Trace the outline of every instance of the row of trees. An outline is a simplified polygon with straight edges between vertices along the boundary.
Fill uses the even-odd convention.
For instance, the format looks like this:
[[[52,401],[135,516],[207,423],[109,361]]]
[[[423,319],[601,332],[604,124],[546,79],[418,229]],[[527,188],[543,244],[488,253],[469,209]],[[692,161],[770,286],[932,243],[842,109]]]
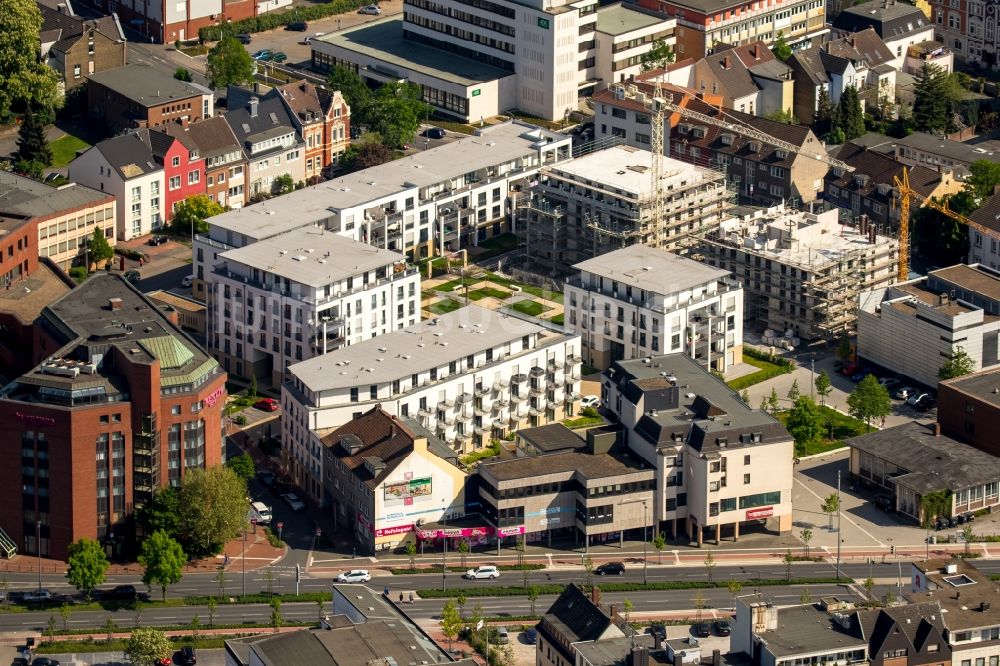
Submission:
[[[866,133],[865,118],[862,109],[858,92],[853,86],[849,86],[841,95],[837,105],[833,105],[826,89],[821,87],[817,104],[817,108],[812,125],[813,131],[821,138],[830,143],[840,144],[858,137]]]
[[[922,207],[913,212],[912,218],[914,243],[918,251],[933,264],[948,265],[964,261],[969,251],[969,234],[966,226],[934,209],[927,207]],[[985,199],[989,197],[1000,184],[1000,163],[984,160],[978,160],[969,166],[969,175],[962,190],[956,193],[935,199],[936,202],[961,215],[967,216],[980,207]]]

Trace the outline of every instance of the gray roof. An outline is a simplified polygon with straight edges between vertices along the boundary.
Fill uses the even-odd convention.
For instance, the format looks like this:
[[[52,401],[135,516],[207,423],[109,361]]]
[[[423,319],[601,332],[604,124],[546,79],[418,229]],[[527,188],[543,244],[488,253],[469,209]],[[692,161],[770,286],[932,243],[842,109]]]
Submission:
[[[737,57],[726,50],[707,56],[703,59],[719,82],[725,93],[734,98],[739,98],[757,93],[760,89],[754,82],[746,65]]]
[[[992,230],[1000,236],[1000,194],[994,194],[981,202],[980,206],[968,216],[971,220]]]
[[[868,642],[857,633],[845,629],[817,604],[808,605],[779,608],[777,612],[777,628],[757,634],[766,642],[766,649],[779,659],[799,655],[815,654],[835,650],[864,650]]]
[[[553,474],[565,474],[567,479],[577,476],[582,481],[605,478],[630,476],[634,481],[643,480],[651,480],[655,478],[655,470],[638,458],[632,457],[627,450],[620,451],[616,450],[609,453],[594,454],[587,452],[565,451],[551,454],[528,456],[490,462],[480,462],[479,473],[499,482],[526,479]]]
[[[775,80],[787,80],[791,75],[791,68],[783,62],[775,59],[750,66],[749,70],[752,77],[757,77]]]
[[[852,139],[852,143],[893,157],[895,153],[895,145],[898,139],[874,132],[868,132],[859,137]]]
[[[54,187],[13,173],[0,170],[0,216],[25,216],[30,218],[47,217],[67,210],[94,205],[103,201],[113,200],[113,195],[74,183]]]
[[[672,294],[723,279],[729,275],[728,271],[697,262],[664,250],[640,244],[636,244],[583,261],[572,266],[577,270],[602,276],[620,283],[657,294]]]
[[[859,32],[869,27],[873,27],[883,40],[894,40],[913,32],[924,31],[931,27],[926,15],[916,6],[897,0],[872,0],[865,3],[843,8],[834,20],[832,25],[837,29],[848,32]]]
[[[645,28],[661,25],[665,28],[669,25],[668,21],[662,17],[633,5],[626,6],[621,3],[602,7],[597,10],[597,22],[596,31],[614,36],[622,35]]]
[[[223,116],[237,139],[241,142],[245,151],[249,152],[250,145],[255,142],[286,135],[295,131],[296,125],[291,117],[287,108],[281,101],[277,93],[271,91],[266,95],[258,98],[256,115],[251,114],[250,103],[234,108],[230,106],[229,110]]]
[[[320,287],[397,263],[406,261],[404,255],[364,243],[321,229],[310,227],[297,229],[219,254],[220,259],[229,262],[262,269],[272,274],[286,278],[290,281],[313,287]]]
[[[115,16],[106,16],[91,20],[85,20],[80,17],[47,6],[36,1],[43,20],[41,32],[54,42],[52,48],[58,51],[64,51],[81,38],[87,29],[92,28],[103,34],[112,40],[123,41],[124,37]]]
[[[570,583],[543,616],[539,629],[549,634],[552,630],[569,643],[597,640],[612,626],[612,619],[597,605],[574,583]],[[561,645],[562,641],[558,641],[556,646]],[[619,635],[622,632],[613,632]]]
[[[915,132],[905,137],[893,140],[896,144],[913,148],[929,153],[946,157],[954,161],[970,164],[978,160],[1000,161],[1000,141],[988,141],[977,144],[970,144],[956,141],[922,132]]]
[[[1000,480],[1000,459],[973,447],[943,435],[935,436],[932,425],[912,422],[849,439],[845,442],[847,446],[870,454],[904,470],[908,471],[893,478],[894,483],[911,489],[920,494],[944,490],[958,491],[974,486]]]
[[[561,423],[555,423],[517,430],[517,437],[540,452],[548,453],[580,449],[586,446],[586,441],[581,437]]]
[[[809,48],[793,51],[792,55],[788,62],[792,68],[806,75],[813,84],[829,83],[829,78],[827,74],[821,58],[822,49],[818,46],[814,46]]]
[[[854,60],[861,60],[873,67],[888,63],[894,59],[894,55],[885,44],[874,29],[870,27],[864,30],[849,34],[839,39],[830,41],[823,45],[824,50],[829,53]]]
[[[165,128],[170,135],[178,138],[196,147],[202,158],[209,158],[241,150],[241,145],[226,120],[219,115],[182,126],[177,124],[169,124]]]
[[[118,171],[121,177],[126,180],[163,169],[162,161],[157,159],[150,141],[150,130],[141,129],[104,140],[95,145],[91,150],[98,150],[105,158],[110,165]]]
[[[88,75],[88,79],[116,92],[120,95],[141,106],[150,107],[203,95],[211,95],[212,91],[198,84],[180,81],[160,69],[141,63],[137,63]]]

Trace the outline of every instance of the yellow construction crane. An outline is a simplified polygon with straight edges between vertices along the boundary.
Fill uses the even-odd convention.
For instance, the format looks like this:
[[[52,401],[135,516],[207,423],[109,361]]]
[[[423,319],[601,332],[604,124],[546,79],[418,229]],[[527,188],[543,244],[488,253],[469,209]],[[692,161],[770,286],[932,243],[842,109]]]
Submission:
[[[933,209],[954,220],[984,234],[992,235],[993,232],[986,227],[975,222],[962,215],[951,210],[945,205],[936,202],[911,188],[908,175],[909,169],[904,167],[900,176],[894,176],[895,195],[893,201],[894,206],[898,198],[900,213],[899,250],[900,254],[898,276],[900,282],[906,281],[909,277],[910,225],[910,198],[915,198],[927,207]]]

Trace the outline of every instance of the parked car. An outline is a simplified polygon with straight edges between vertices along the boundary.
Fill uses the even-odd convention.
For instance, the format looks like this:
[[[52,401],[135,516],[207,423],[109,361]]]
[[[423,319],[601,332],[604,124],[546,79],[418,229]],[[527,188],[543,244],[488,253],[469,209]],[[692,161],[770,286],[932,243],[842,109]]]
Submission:
[[[303,32],[307,31],[308,27],[308,22],[300,21],[288,24],[285,30],[292,31]]]
[[[445,138],[446,134],[445,130],[435,127],[431,127],[424,130],[420,135],[430,139],[441,139]]]
[[[194,666],[197,662],[195,648],[190,646],[185,646],[180,649],[177,661],[184,666]]]
[[[873,374],[873,370],[866,368],[861,368],[850,377],[851,381],[857,383],[861,381],[869,375]]]
[[[253,60],[260,61],[266,61],[270,59],[272,52],[268,49],[263,49],[258,51],[251,56]]]
[[[339,583],[363,583],[371,580],[371,576],[368,570],[359,569],[343,572],[336,577],[336,581]]]
[[[272,398],[263,398],[254,403],[254,408],[262,411],[269,412],[277,411],[280,407],[278,401]]]
[[[173,666],[173,659],[171,655],[167,657],[163,657],[158,659],[154,662],[156,666]]]
[[[850,377],[856,373],[860,368],[859,364],[853,363],[847,363],[841,368],[840,372],[844,375]]]
[[[875,507],[883,511],[889,512],[894,510],[895,505],[895,501],[893,497],[885,494],[876,494],[873,500]]]
[[[286,493],[281,496],[294,512],[298,512],[303,510],[305,506],[301,499],[299,499],[295,493]]]
[[[713,625],[716,634],[723,637],[731,635],[731,626],[729,620],[716,620]]]
[[[46,657],[37,657],[31,662],[31,666],[60,666],[60,661]]]
[[[50,601],[53,597],[51,591],[44,589],[37,589],[39,590],[34,590],[25,594],[23,598],[24,602],[29,603],[37,603]]]
[[[52,172],[45,177],[44,182],[51,183],[63,177],[63,175],[59,172]]]
[[[496,644],[505,645],[509,643],[509,633],[507,627],[501,626],[496,629]]]
[[[890,377],[882,377],[877,382],[887,390],[891,390],[902,383],[898,379]]]
[[[581,408],[597,408],[600,404],[600,398],[595,395],[586,395],[581,398]]]
[[[249,45],[252,40],[252,36],[248,33],[240,33],[236,35],[236,39],[241,43],[245,45]]]
[[[914,405],[917,410],[923,412],[929,411],[935,407],[936,407],[936,403],[933,397],[929,394],[925,394],[920,397]]]
[[[711,625],[707,622],[699,622],[692,627],[692,631],[696,637],[702,638],[706,638],[711,636]]]
[[[150,237],[148,241],[147,241],[150,246],[158,246],[167,242],[168,241],[167,237],[160,235],[155,235]]]
[[[895,395],[896,399],[906,400],[914,394],[917,390],[910,386],[904,386],[896,390]]]
[[[373,4],[361,7],[358,11],[359,14],[368,15],[374,15],[376,16],[381,14],[381,9],[378,5]]]
[[[279,51],[272,54],[270,59],[272,62],[279,63],[285,62],[287,59],[287,55],[283,52]]]
[[[906,401],[908,405],[912,406],[916,406],[920,400],[933,399],[933,398],[929,393],[925,392],[914,392]]]
[[[464,578],[469,579],[495,579],[499,577],[500,573],[498,569],[495,565],[483,565],[474,569],[470,569],[464,574]]]
[[[128,270],[123,273],[123,278],[133,285],[138,284],[141,278],[141,276],[138,270]]]
[[[607,575],[624,575],[625,571],[625,565],[621,562],[610,562],[600,565],[595,569],[595,573],[602,576]]]
[[[258,478],[264,485],[269,486],[273,486],[276,481],[276,477],[274,473],[266,470],[262,470],[257,473]]]
[[[188,275],[183,278],[181,282],[181,286],[187,288],[191,287],[193,283],[194,275]]]
[[[537,630],[534,628],[529,628],[523,632],[523,637],[525,642],[529,645],[535,645],[537,641]]]
[[[104,599],[109,600],[134,600],[138,593],[134,585],[120,585],[108,590],[100,592],[100,596]]]

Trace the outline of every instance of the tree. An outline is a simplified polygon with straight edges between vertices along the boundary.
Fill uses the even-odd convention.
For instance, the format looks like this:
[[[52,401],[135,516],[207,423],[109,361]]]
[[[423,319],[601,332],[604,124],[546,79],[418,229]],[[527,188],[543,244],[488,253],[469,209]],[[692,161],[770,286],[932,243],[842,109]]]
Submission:
[[[209,597],[207,604],[207,608],[209,615],[209,620],[210,626],[214,626],[214,623],[217,610],[217,602],[215,597]],[[322,605],[323,601],[321,598],[318,601],[322,612]]]
[[[197,194],[189,197],[177,204],[171,220],[171,227],[174,233],[180,236],[189,236],[192,232],[192,228],[195,233],[204,233],[208,231],[207,219],[225,212],[225,208],[204,194]]]
[[[116,623],[110,615],[106,619],[104,626],[105,633],[107,637],[106,639],[109,644],[113,639],[113,634],[117,631],[118,627]]]
[[[740,395],[742,401],[748,406],[750,406],[750,395],[748,390],[744,389]]]
[[[181,515],[179,529],[188,554],[195,557],[217,553],[226,542],[237,536],[246,523],[247,493],[246,482],[228,467],[220,466],[205,470],[194,468],[187,469],[179,490],[180,503],[185,509]]]
[[[142,627],[141,622],[143,615],[143,611],[144,607],[141,599],[140,599],[137,594],[133,604],[133,608],[135,613],[135,627]]]
[[[16,141],[17,149],[13,156],[15,161],[15,170],[24,172],[38,168],[42,170],[52,164],[53,158],[45,133],[45,114],[29,108],[21,117],[21,123],[18,129],[18,137]]]
[[[283,622],[283,618],[281,609],[282,603],[281,599],[278,597],[271,597],[269,603],[271,610],[270,620],[275,633],[277,633],[279,628]]]
[[[593,579],[594,563],[592,557],[587,553],[582,559],[583,566],[587,577],[587,584],[588,588],[593,588]]]
[[[836,493],[832,493],[825,498],[821,506],[821,510],[829,516],[829,529],[832,530],[833,516],[840,510],[840,496]]]
[[[226,462],[226,466],[230,468],[235,472],[237,476],[247,482],[255,476],[255,466],[251,455],[244,453],[230,458]]]
[[[536,585],[532,585],[528,591],[528,597],[530,604],[530,615],[533,616],[535,615],[535,605],[540,593],[539,587]]]
[[[63,625],[63,630],[66,634],[69,631],[68,624],[70,617],[72,613],[72,608],[68,604],[64,603],[59,608],[60,615],[62,619]]]
[[[239,41],[233,36],[224,36],[207,54],[206,74],[213,88],[224,88],[230,85],[242,85],[252,83],[255,70],[255,64],[247,51]]]
[[[162,597],[165,601],[166,590],[169,585],[175,584],[181,580],[186,559],[184,552],[180,544],[162,531],[156,531],[143,541],[138,562],[144,566],[142,581],[147,585],[157,584],[161,586]]]
[[[910,218],[914,244],[919,251],[928,261],[943,264],[953,264],[965,260],[969,250],[969,236],[967,227],[951,217],[929,207],[922,207],[915,210]],[[977,208],[974,195],[969,189],[954,194],[932,198],[935,202],[961,215],[967,215]]]
[[[704,566],[706,567],[707,577],[708,581],[710,584],[714,582],[714,569],[716,566],[712,550],[709,549],[703,561]]]
[[[460,617],[464,616],[464,608],[467,603],[467,598],[464,594],[460,594],[456,598],[456,602]]]
[[[868,598],[870,599],[872,590],[875,584],[873,578],[869,575],[863,583],[863,587]]]
[[[798,385],[797,379],[794,379],[792,384],[787,393],[786,396],[790,402],[794,403],[800,396],[801,392]]]
[[[385,145],[392,148],[401,148],[412,140],[421,122],[429,113],[429,108],[422,98],[422,89],[416,84],[394,82],[383,84],[373,95],[369,106],[363,115],[369,130],[380,135]]]
[[[94,229],[88,247],[89,261],[93,263],[98,263],[112,259],[114,255],[114,251],[106,239],[103,231],[99,227]]]
[[[946,362],[939,368],[938,375],[939,380],[945,380],[963,376],[970,374],[975,371],[975,364],[971,357],[969,357],[962,346],[957,346],[948,356]]]
[[[800,534],[800,538],[804,544],[805,552],[808,557],[810,550],[809,544],[813,536],[812,529],[806,528],[801,530]]]
[[[272,193],[276,195],[283,195],[292,192],[295,187],[294,180],[290,174],[283,174],[274,178],[272,185]]]
[[[350,107],[353,114],[360,114],[368,105],[373,92],[354,71],[342,66],[334,66],[327,78],[327,84],[330,89],[340,91]]]
[[[415,543],[411,541],[407,543],[406,548],[406,553],[408,557],[410,569],[415,569],[415,557],[417,548]]]
[[[192,618],[189,624],[192,634],[192,638],[196,640],[201,626],[200,618],[196,613]]]
[[[965,554],[967,557],[970,553],[971,545],[975,537],[973,529],[970,524],[966,524],[961,531],[962,538],[963,536]]]
[[[780,409],[780,402],[776,391],[773,387],[770,394],[767,398],[767,410],[772,414],[777,413]]]
[[[631,613],[635,607],[633,603],[630,599],[626,598],[623,601],[623,613],[626,625],[631,625],[630,619]]]
[[[136,666],[154,666],[160,660],[170,656],[172,652],[172,646],[165,633],[159,629],[149,627],[135,629],[126,641],[124,649],[125,656]]]
[[[661,558],[662,552],[666,544],[666,540],[662,532],[658,531],[657,532],[652,540],[651,544],[657,552],[657,564],[661,564],[662,562]]]
[[[862,135],[866,132],[863,113],[857,89],[852,86],[848,86],[841,95],[836,112],[836,126],[844,132],[845,141],[849,141]]]
[[[779,30],[779,31],[774,42],[771,46],[771,51],[777,59],[783,62],[787,61],[792,56],[792,49],[788,44],[783,32]]]
[[[643,72],[664,68],[675,61],[675,54],[673,48],[662,39],[653,42],[650,50],[640,57],[640,67]]]
[[[766,118],[773,121],[786,124],[798,124],[797,119],[791,109],[779,110],[766,115]]]
[[[706,603],[706,601],[703,592],[699,589],[697,589],[693,598],[692,602],[696,611],[696,616],[697,622],[701,620]]]
[[[867,375],[857,386],[853,392],[848,396],[848,410],[850,415],[864,421],[869,427],[874,420],[883,418],[889,414],[891,407],[891,401],[887,390],[879,384],[874,375]]]
[[[467,539],[463,539],[458,543],[457,548],[460,558],[460,563],[463,568],[466,567],[467,557],[470,550],[469,543]]]
[[[792,566],[795,560],[793,555],[790,549],[787,549],[785,554],[783,555],[782,560],[784,562],[786,570],[786,582],[790,582],[791,578]]]
[[[996,188],[1000,183],[1000,163],[984,160],[978,160],[969,165],[968,169],[970,174],[966,181],[965,189],[973,194],[976,200],[980,203],[993,194]]]
[[[377,166],[392,160],[392,151],[381,142],[381,138],[377,134],[367,133],[349,147],[341,161],[342,170],[347,173]]]
[[[948,74],[935,65],[924,63],[915,78],[914,99],[912,116],[915,130],[943,136],[951,125],[952,102],[948,85],[946,81]]]
[[[219,589],[219,596],[224,599],[226,596],[226,579],[225,572],[224,568],[220,569],[215,579]]]
[[[442,631],[449,641],[449,652],[451,652],[453,639],[457,636],[463,622],[454,600],[449,600],[442,609],[441,618]]]
[[[815,380],[815,391],[820,397],[820,402],[821,406],[825,407],[825,399],[829,396],[832,391],[832,384],[829,376],[825,370],[818,374]]]
[[[805,587],[800,594],[800,599],[799,597],[800,604],[807,604],[811,603],[812,599],[811,595],[809,591],[808,587]]]
[[[834,108],[832,104],[826,87],[821,87],[817,101],[817,108],[813,119],[812,128],[814,132],[819,138],[826,138],[833,128],[833,124]]]
[[[136,511],[137,521],[142,527],[145,533],[150,534],[156,531],[162,531],[171,536],[176,538],[179,531],[180,519],[180,502],[178,488],[174,487],[166,487],[155,491],[151,499],[143,504],[141,508]]]
[[[736,579],[732,579],[727,582],[727,588],[731,596],[733,604],[734,610],[736,603],[736,599],[743,587],[743,583]]]
[[[62,106],[62,100],[57,73],[39,58],[42,18],[40,10],[33,0],[4,0],[0,5],[0,121],[7,122],[12,114],[30,108],[49,108]]]
[[[109,563],[103,548],[97,541],[85,538],[81,538],[68,546],[68,567],[66,576],[70,583],[83,594],[88,603],[94,589],[104,582]]]
[[[173,77],[178,80],[184,82],[192,82],[193,80],[192,75],[190,71],[183,67],[178,67],[175,71]]]
[[[823,436],[824,414],[817,404],[808,396],[800,396],[795,401],[786,421],[786,428],[793,437],[797,448],[803,449],[806,444],[819,440]]]

